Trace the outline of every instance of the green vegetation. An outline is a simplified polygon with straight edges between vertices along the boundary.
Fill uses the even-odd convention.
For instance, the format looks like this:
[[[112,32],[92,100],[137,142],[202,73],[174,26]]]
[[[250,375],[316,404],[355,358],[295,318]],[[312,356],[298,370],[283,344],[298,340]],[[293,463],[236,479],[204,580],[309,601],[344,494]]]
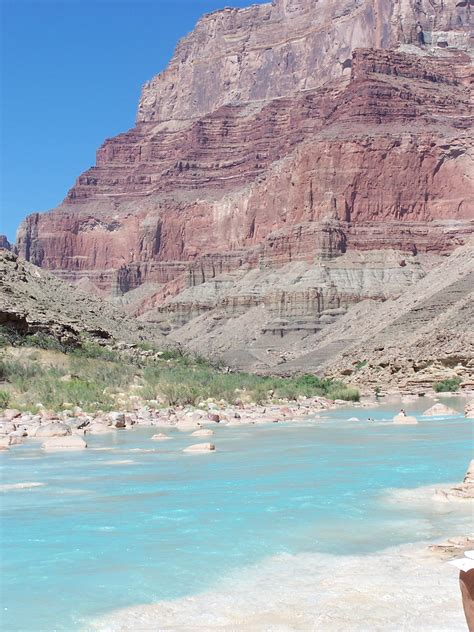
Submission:
[[[460,385],[462,381],[459,377],[454,377],[450,378],[447,378],[442,381],[438,382],[433,385],[433,389],[437,392],[454,392],[459,390]]]
[[[10,399],[10,397],[9,393],[3,390],[0,390],[0,409],[4,409],[8,407]]]
[[[177,406],[182,405],[197,405],[208,399],[234,404],[240,401],[261,404],[268,401],[295,400],[303,397],[324,396],[330,399],[359,400],[359,390],[346,386],[342,381],[323,378],[308,374],[290,378],[266,377],[245,373],[235,373],[222,370],[219,364],[210,362],[199,356],[188,355],[177,349],[156,352],[150,345],[139,345],[136,352],[120,352],[86,338],[75,348],[42,333],[22,336],[0,329],[0,344],[3,348],[0,359],[0,407],[12,405],[21,409],[35,409],[39,404],[50,410],[60,410],[66,407],[79,406],[85,410],[108,410],[141,404]],[[144,351],[152,351],[151,356],[140,354]]]
[[[356,372],[357,371],[361,369],[367,365],[367,360],[361,360],[363,361],[358,361],[355,365]]]
[[[301,397],[324,396],[330,399],[342,399],[350,401],[358,401],[360,396],[357,389],[347,387],[344,383],[326,378],[321,379],[313,375],[306,375],[290,378],[263,377],[246,373],[225,373],[201,361],[195,364],[187,358],[170,366],[156,365],[145,368],[143,376],[147,386],[145,393],[160,396],[169,405],[195,405],[206,399],[223,400],[231,404],[241,400],[257,403],[283,399],[296,400]]]

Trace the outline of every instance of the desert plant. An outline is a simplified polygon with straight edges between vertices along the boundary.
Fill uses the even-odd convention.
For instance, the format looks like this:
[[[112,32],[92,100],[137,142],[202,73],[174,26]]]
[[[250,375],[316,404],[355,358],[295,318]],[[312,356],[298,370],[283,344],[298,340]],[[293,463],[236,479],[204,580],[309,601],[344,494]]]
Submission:
[[[360,394],[357,388],[340,386],[336,386],[327,392],[327,396],[329,399],[336,400],[336,399],[348,401],[360,401]]]
[[[30,335],[25,336],[22,342],[23,346],[31,346],[40,348],[45,350],[49,350],[61,352],[66,352],[68,347],[56,338],[43,332],[37,332]]]
[[[10,400],[10,395],[7,391],[1,390],[0,391],[0,409],[4,409],[8,407]]]
[[[437,392],[454,392],[459,390],[460,385],[462,381],[459,377],[453,377],[451,378],[447,378],[441,381],[434,384],[433,389]]]

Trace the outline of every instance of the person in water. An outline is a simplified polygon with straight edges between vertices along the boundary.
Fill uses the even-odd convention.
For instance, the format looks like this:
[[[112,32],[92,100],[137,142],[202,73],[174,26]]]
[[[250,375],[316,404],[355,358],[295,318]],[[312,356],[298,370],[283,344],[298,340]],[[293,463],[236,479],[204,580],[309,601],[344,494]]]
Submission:
[[[400,410],[400,414],[404,416],[406,416],[406,413],[404,409],[403,408]]]

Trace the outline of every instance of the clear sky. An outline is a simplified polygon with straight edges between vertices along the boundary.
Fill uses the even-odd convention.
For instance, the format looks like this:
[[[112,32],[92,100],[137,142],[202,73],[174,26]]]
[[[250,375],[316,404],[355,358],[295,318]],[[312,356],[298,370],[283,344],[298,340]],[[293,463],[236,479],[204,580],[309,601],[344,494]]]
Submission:
[[[95,152],[104,139],[133,127],[141,85],[165,67],[179,38],[189,32],[202,14],[227,6],[244,7],[260,0],[0,0],[1,20],[1,136],[0,141],[1,181],[0,231],[13,241],[20,221],[31,212],[48,210],[61,202],[79,174],[95,163]]]

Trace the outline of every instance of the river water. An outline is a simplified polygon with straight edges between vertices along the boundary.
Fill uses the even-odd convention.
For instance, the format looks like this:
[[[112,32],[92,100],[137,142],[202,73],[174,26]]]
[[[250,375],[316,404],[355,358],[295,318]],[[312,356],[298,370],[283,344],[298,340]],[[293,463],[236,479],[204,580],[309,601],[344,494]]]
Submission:
[[[390,420],[400,407],[400,401],[388,401],[374,409],[349,407],[322,414],[320,419],[229,428],[214,426],[216,453],[192,455],[181,451],[196,440],[185,433],[170,431],[173,440],[157,443],[149,440],[155,429],[145,429],[88,437],[89,449],[81,452],[44,453],[34,441],[0,454],[1,476],[2,611],[1,626],[5,632],[68,631],[91,629],[142,629],[138,624],[121,627],[119,614],[105,623],[104,615],[142,604],[168,604],[167,612],[153,611],[151,629],[333,630],[329,621],[314,627],[314,606],[304,606],[325,582],[331,565],[367,563],[367,576],[384,564],[378,556],[388,548],[460,534],[472,530],[472,516],[467,510],[453,511],[430,504],[387,502],[392,490],[461,481],[473,452],[473,421],[462,417],[424,418],[419,415],[434,402],[424,398],[404,406],[408,414],[416,414],[421,422],[415,426],[395,426]],[[287,608],[274,603],[270,619],[262,619],[264,607],[253,601],[251,623],[232,626],[231,604],[239,609],[250,603],[249,586],[254,600],[267,591],[276,595],[285,582],[285,597],[304,594],[304,601],[287,606],[293,614],[301,611],[301,620],[277,619]],[[376,624],[363,628],[363,612],[346,629],[376,630]],[[194,596],[206,594],[214,602],[201,602],[198,626]],[[461,411],[465,402],[460,398],[446,398],[445,402]],[[308,576],[308,565],[316,573],[306,588],[297,583]],[[181,604],[182,620],[169,609],[169,603]],[[270,579],[280,573],[273,589]],[[17,488],[17,484],[40,484]]]

